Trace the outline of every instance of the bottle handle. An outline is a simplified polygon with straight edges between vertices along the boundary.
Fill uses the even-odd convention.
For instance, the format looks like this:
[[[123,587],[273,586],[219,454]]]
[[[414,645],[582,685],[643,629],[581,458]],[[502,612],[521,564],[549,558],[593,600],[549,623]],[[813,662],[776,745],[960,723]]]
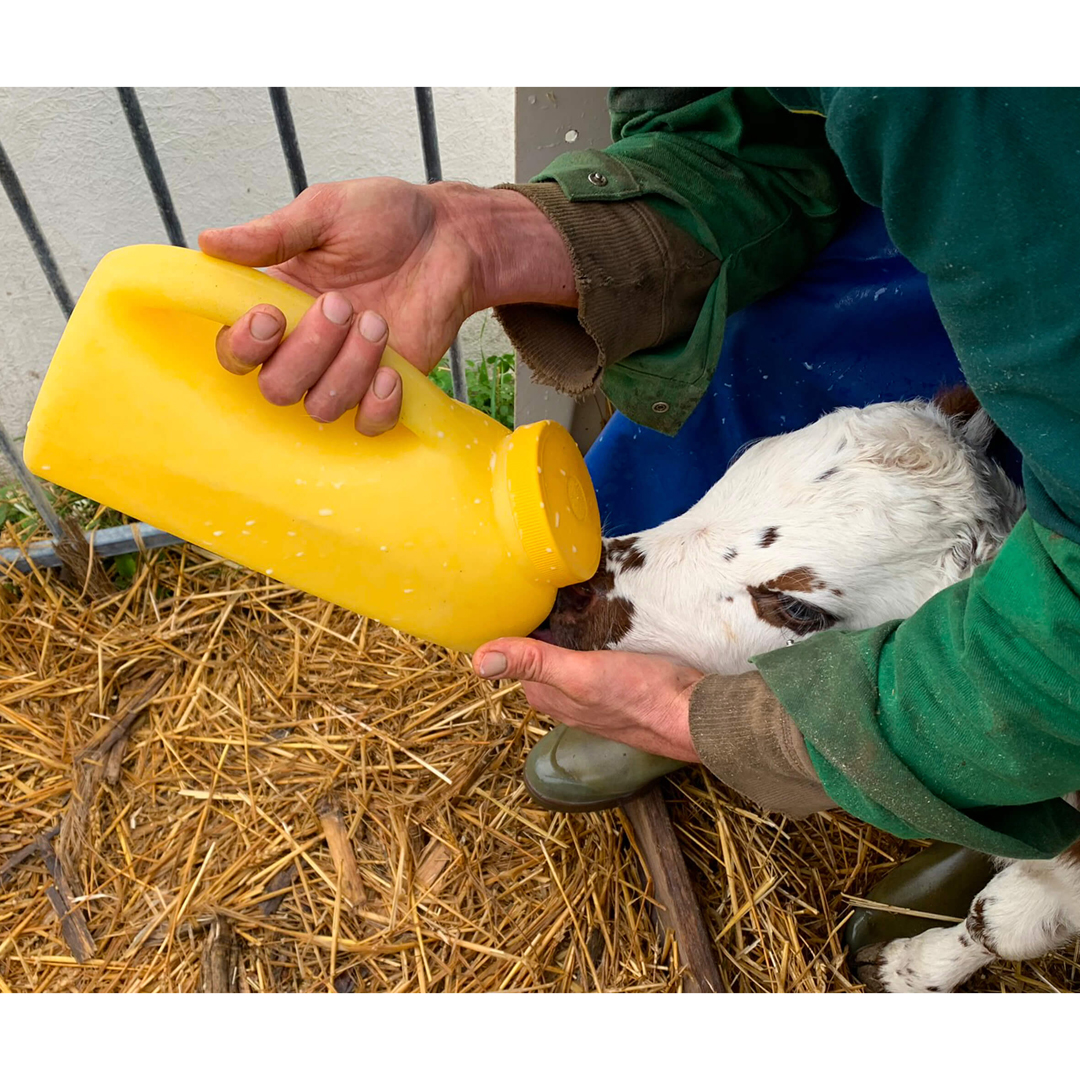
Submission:
[[[101,266],[109,292],[130,298],[140,306],[185,311],[223,325],[232,325],[256,304],[270,304],[281,310],[286,319],[286,336],[292,331],[317,298],[260,271],[221,260],[187,249],[162,245],[137,245],[116,250],[102,260]],[[397,372],[403,384],[400,423],[424,442],[434,443],[443,432],[451,430],[450,410],[458,406],[418,369],[387,346],[381,364]]]

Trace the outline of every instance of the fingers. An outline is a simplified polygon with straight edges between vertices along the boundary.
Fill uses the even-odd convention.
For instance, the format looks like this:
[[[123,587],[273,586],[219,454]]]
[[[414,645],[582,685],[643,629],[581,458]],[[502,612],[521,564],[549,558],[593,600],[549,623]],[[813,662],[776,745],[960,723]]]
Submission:
[[[400,376],[390,368],[380,368],[376,374],[369,391],[365,396],[358,411],[356,422],[357,430],[363,435],[374,436],[391,429],[397,422],[401,407],[402,389]]]
[[[591,684],[592,680],[582,680],[582,669],[596,664],[597,654],[576,652],[533,639],[504,638],[482,646],[473,657],[474,670],[483,677],[509,679],[542,684],[558,688],[563,693],[573,697],[578,696],[578,691]]]
[[[222,327],[217,336],[216,345],[219,361],[226,370],[234,374],[245,375],[268,360],[280,343],[285,327],[285,319],[281,312],[270,305],[258,305],[246,314],[235,325]]]
[[[243,265],[261,267],[279,264],[303,252],[319,246],[340,197],[336,190],[337,185],[322,185],[308,189],[285,207],[247,223],[226,228],[204,230],[198,237],[201,250],[209,255]]]
[[[377,408],[362,425],[361,416],[366,414],[363,404],[357,418],[357,428],[364,434],[377,434],[395,425],[400,404],[400,393],[389,409],[382,399],[388,398],[399,382],[395,373],[388,369],[380,372],[379,367],[388,334],[385,319],[373,312],[365,312],[354,320],[338,352],[307,394],[305,408],[313,418],[322,422],[333,421],[372,397],[370,390],[383,391]],[[387,387],[387,378],[392,379],[392,385]],[[373,387],[373,379],[379,384]]]
[[[338,355],[350,333],[354,313],[350,301],[341,293],[332,292],[321,296],[263,366],[259,376],[260,389],[268,401],[280,406],[296,404],[317,383]]]
[[[282,341],[286,321],[279,310],[269,305],[257,305],[232,327],[223,327],[217,338],[217,355],[224,369],[242,376],[261,366],[259,382],[261,392],[272,405],[287,406],[304,400],[307,413],[318,422],[329,423],[357,407],[356,429],[371,437],[392,429],[399,419],[402,390],[400,376],[390,368],[379,368],[388,337],[387,323],[378,313],[368,311],[355,318],[349,300],[340,293],[327,293],[315,303],[288,338]]]

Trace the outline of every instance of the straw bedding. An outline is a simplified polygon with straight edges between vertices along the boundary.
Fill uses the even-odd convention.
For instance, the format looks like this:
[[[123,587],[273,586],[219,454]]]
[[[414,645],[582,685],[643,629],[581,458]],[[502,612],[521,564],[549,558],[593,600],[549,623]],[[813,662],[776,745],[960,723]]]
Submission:
[[[515,685],[489,686],[473,677],[466,660],[190,549],[144,556],[130,588],[89,590],[40,573],[0,586],[0,991],[672,991],[680,988],[678,949],[653,924],[648,880],[622,814],[551,815],[531,805],[519,781],[522,756],[546,728]],[[914,848],[836,813],[797,823],[758,813],[691,768],[667,784],[668,801],[716,947],[724,988],[734,991],[837,991],[858,989],[845,968],[841,928],[855,898]],[[1080,954],[1072,949],[1035,964],[995,964],[973,987],[990,991],[1074,990],[1080,983]]]

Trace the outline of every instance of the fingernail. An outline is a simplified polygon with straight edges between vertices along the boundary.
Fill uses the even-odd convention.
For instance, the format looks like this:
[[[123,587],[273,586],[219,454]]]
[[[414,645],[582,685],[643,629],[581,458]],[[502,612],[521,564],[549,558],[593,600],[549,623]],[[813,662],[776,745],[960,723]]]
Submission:
[[[506,655],[496,652],[486,654],[482,661],[479,668],[479,672],[482,677],[491,678],[501,675],[506,671],[508,666]]]
[[[337,293],[329,293],[323,299],[322,306],[323,314],[332,322],[339,325],[346,324],[352,315],[352,307],[345,297]]]
[[[373,383],[373,389],[375,396],[381,400],[385,400],[391,396],[395,390],[397,385],[397,378],[395,373],[391,370],[387,368],[380,368],[375,377]]]
[[[387,325],[383,317],[372,311],[366,311],[362,316],[359,323],[359,329],[362,336],[371,343],[379,343],[387,333]]]
[[[269,313],[259,312],[253,316],[250,326],[250,330],[252,337],[259,341],[267,341],[273,338],[280,330],[280,321]]]

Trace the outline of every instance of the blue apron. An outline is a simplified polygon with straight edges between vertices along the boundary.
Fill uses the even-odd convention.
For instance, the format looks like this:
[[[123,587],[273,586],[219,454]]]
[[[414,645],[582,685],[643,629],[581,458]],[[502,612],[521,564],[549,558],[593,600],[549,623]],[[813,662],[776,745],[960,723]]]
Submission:
[[[597,492],[605,535],[617,536],[650,528],[686,511],[719,479],[738,450],[748,441],[801,428],[834,408],[933,395],[939,390],[965,381],[957,359],[930,297],[926,278],[900,254],[888,236],[880,210],[867,206],[845,234],[829,246],[795,283],[728,317],[719,363],[709,389],[676,437],[650,431],[617,412],[585,458]]]

